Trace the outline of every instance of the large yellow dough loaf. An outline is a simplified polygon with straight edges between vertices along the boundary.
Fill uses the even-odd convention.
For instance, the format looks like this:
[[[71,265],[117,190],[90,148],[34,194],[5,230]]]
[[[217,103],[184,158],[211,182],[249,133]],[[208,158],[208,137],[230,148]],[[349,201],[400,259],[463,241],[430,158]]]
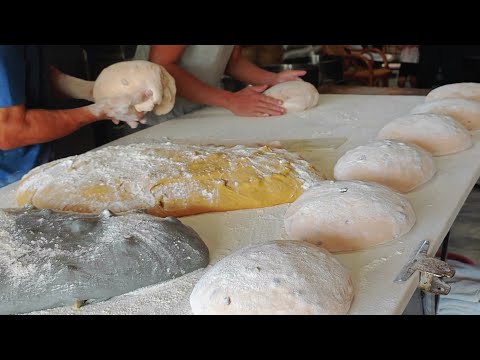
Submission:
[[[152,214],[160,216],[183,216],[201,213],[265,207],[293,202],[309,187],[324,177],[311,165],[296,155],[282,149],[271,149],[267,147],[254,148],[242,146],[228,147],[184,145],[166,142],[155,144],[134,144],[108,147],[95,151],[55,161],[36,168],[24,176],[17,190],[16,197],[18,205],[30,204],[40,208],[87,213],[98,213],[107,208],[116,213],[137,209],[146,209]]]

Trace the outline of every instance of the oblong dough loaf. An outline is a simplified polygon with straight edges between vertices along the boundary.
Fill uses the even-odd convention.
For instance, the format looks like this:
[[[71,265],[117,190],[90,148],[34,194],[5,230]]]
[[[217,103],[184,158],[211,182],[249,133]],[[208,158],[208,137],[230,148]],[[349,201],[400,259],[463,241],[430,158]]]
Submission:
[[[318,91],[311,83],[300,80],[289,81],[277,84],[266,90],[263,94],[271,97],[282,100],[283,102],[282,106],[289,112],[301,112],[317,105],[320,97]]]
[[[337,162],[334,168],[334,176],[336,180],[358,180],[378,183],[389,187],[400,192],[408,192],[425,183],[431,179],[436,171],[434,162],[431,154],[419,147],[413,144],[409,144],[393,140],[379,140],[366,145],[360,146],[346,152]]]
[[[448,98],[461,98],[475,100],[480,101],[480,83],[465,82],[463,83],[458,83],[445,85],[434,89],[427,94],[425,101],[431,101]]]
[[[208,212],[266,207],[292,202],[307,188],[324,177],[297,155],[282,149],[258,148],[239,146],[232,147],[200,146],[166,143],[152,144],[136,144],[113,146],[52,162],[36,168],[24,176],[17,190],[16,197],[18,205],[32,205],[41,208],[88,213],[98,213],[105,209],[121,212],[137,209],[146,209],[152,214],[160,216],[182,216]]]
[[[480,129],[480,101],[470,100],[471,99],[448,98],[427,102],[416,106],[411,112],[412,114],[425,113],[431,113],[447,115],[452,117],[459,122],[469,130],[473,130]]]
[[[470,148],[473,144],[470,132],[459,122],[450,116],[430,113],[423,113],[419,114],[412,114],[395,119],[383,127],[377,135],[377,139],[392,139],[409,142],[417,145],[428,151],[434,156],[439,156],[451,154],[463,151]]]
[[[355,181],[323,181],[302,194],[295,202],[291,204],[285,215],[285,228],[290,239],[295,240],[304,240],[323,247],[332,252],[359,250],[372,246],[381,244],[402,236],[409,232],[417,220],[413,209],[407,198],[387,187],[378,184]]]
[[[283,240],[269,242],[244,248],[221,260],[206,272],[195,286],[190,297],[190,302],[193,313],[197,315],[216,314],[239,315],[303,315],[346,314],[349,310],[354,293],[351,277],[346,269],[331,255],[323,249],[304,242]]]
[[[153,94],[151,98],[143,103],[135,105],[136,111],[143,112],[153,111],[158,115],[162,115],[171,111],[175,102],[176,91],[175,80],[162,66],[148,61],[138,60],[134,60],[116,63],[105,68],[100,74],[96,80],[94,85],[93,94],[94,100],[97,102],[105,98],[132,94],[142,90],[151,90]]]

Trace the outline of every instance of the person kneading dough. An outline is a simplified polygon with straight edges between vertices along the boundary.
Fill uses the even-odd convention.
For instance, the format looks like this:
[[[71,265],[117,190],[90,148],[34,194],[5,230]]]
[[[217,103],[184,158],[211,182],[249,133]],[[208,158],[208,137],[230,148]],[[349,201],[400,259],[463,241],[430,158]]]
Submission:
[[[278,73],[269,72],[255,65],[242,56],[240,45],[138,45],[135,60],[148,60],[162,66],[172,75],[175,80],[178,93],[173,110],[169,114],[162,116],[147,114],[147,125],[153,125],[194,111],[206,106],[222,107],[239,116],[257,117],[283,115],[286,111],[282,101],[263,93],[267,88],[283,82],[296,80],[307,72],[300,70],[289,70]],[[224,73],[244,83],[253,85],[236,92],[231,92],[221,88],[221,83]]]
[[[61,99],[81,99],[92,103],[94,82],[74,77],[64,73],[49,64],[51,48],[44,45],[0,45],[0,187],[15,182],[32,169],[51,160],[53,154],[48,143],[68,135],[89,124],[105,120],[124,121],[134,125],[144,117],[144,113],[135,109],[134,105],[147,101],[151,95],[146,88],[120,96],[108,96],[95,103],[73,108],[63,108]]]

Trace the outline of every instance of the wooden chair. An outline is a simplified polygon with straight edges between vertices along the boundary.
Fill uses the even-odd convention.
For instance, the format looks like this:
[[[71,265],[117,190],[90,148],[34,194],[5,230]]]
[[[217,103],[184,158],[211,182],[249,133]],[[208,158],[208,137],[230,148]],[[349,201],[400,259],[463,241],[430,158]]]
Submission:
[[[377,49],[370,48],[361,50],[353,49],[346,45],[324,45],[322,48],[322,52],[326,55],[338,56],[342,58],[343,66],[343,74],[344,80],[358,81],[369,86],[375,86],[380,82],[384,87],[388,87],[388,79],[392,73],[384,53]],[[380,68],[375,68],[373,58],[371,53],[378,53],[382,58],[383,62]]]

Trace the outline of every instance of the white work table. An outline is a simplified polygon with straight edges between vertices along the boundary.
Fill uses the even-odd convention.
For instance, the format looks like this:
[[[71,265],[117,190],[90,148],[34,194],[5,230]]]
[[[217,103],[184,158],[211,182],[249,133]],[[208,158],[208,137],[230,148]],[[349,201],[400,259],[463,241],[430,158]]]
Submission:
[[[374,139],[378,131],[384,124],[397,117],[408,114],[413,107],[425,100],[422,96],[321,95],[318,107],[303,113],[267,118],[239,118],[222,109],[208,108],[161,124],[116,141],[116,144],[156,140],[164,138],[197,140],[201,143],[229,142],[248,143],[274,140],[322,138],[341,139],[346,140],[340,147],[320,149],[300,154],[331,178],[334,163],[345,151]],[[418,284],[418,273],[403,283],[395,283],[394,279],[409,260],[423,239],[430,240],[429,256],[434,255],[451,226],[464,202],[480,175],[480,131],[473,135],[475,145],[469,150],[453,155],[435,158],[437,172],[432,180],[407,195],[416,212],[417,222],[408,234],[388,243],[361,251],[345,253],[335,255],[351,272],[356,288],[356,293],[349,314],[402,314]],[[269,208],[197,215],[181,218],[182,222],[193,227],[209,247],[212,264],[236,250],[248,245],[278,239],[286,239],[282,217],[289,205],[281,205]],[[163,284],[155,285],[102,302],[85,306],[79,310],[63,308],[37,312],[43,314],[190,314],[189,297],[193,287],[205,270],[200,270]],[[15,183],[0,190],[0,207],[14,206],[13,199]]]

